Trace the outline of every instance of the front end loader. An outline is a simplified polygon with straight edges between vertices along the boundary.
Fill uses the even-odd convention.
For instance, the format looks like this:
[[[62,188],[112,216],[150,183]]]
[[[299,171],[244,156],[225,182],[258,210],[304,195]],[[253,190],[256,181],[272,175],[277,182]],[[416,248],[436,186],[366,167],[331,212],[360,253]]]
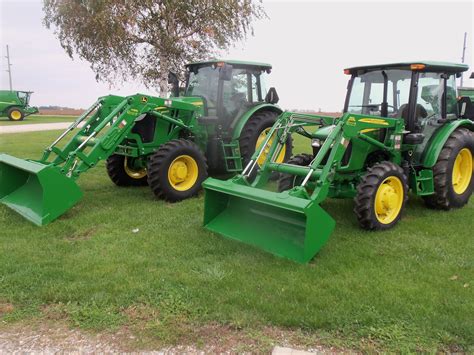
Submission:
[[[208,174],[227,177],[242,171],[242,167],[249,159],[261,141],[265,139],[277,116],[281,111],[276,104],[278,99],[275,89],[264,92],[264,77],[272,70],[269,64],[233,61],[207,61],[188,64],[185,93],[180,95],[176,76],[170,75],[174,96],[163,98],[141,94],[125,97],[111,95],[100,98],[51,144],[45,149],[41,158],[24,160],[0,153],[0,201],[37,225],[47,224],[63,214],[80,200],[82,193],[75,181],[85,172],[105,159],[108,177],[118,186],[136,186],[149,185],[154,195],[158,198],[173,202],[179,201],[196,195]],[[282,162],[291,155],[291,141],[288,141],[280,158]]]
[[[464,206],[473,192],[474,121],[473,106],[469,98],[456,96],[456,77],[469,68],[465,65],[433,62],[419,62],[368,66],[345,69],[350,77],[343,116],[336,118],[292,112],[282,113],[241,174],[225,181],[209,178],[204,182],[205,196],[204,227],[229,238],[256,246],[276,255],[302,263],[309,262],[327,241],[335,226],[335,220],[320,206],[328,198],[354,198],[354,212],[361,227],[368,230],[384,230],[392,227],[399,221],[408,198],[408,191],[423,198],[428,207],[447,210]],[[275,161],[289,135],[300,135],[312,148],[312,154],[299,154],[282,163]],[[277,171],[280,175],[277,188],[269,182],[269,177]]]

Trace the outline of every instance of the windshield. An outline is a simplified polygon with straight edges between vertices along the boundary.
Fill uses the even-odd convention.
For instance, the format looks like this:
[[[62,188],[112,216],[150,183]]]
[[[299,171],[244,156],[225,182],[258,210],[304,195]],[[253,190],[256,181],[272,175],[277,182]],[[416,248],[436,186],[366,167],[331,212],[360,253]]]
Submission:
[[[411,80],[411,71],[394,69],[388,70],[371,71],[360,75],[353,78],[347,112],[358,114],[376,115],[380,116],[384,114],[382,111],[384,100],[384,95],[385,83],[387,83],[386,89],[387,91],[387,115],[394,117],[398,116],[401,117],[402,113],[408,105]]]
[[[28,102],[28,93],[26,92],[18,92],[17,94],[19,99],[25,104],[29,103]]]
[[[191,71],[189,77],[188,86],[186,92],[186,96],[200,96],[206,99],[208,108],[216,107],[218,87],[219,72],[219,68],[214,68],[210,66],[198,68],[197,72]]]

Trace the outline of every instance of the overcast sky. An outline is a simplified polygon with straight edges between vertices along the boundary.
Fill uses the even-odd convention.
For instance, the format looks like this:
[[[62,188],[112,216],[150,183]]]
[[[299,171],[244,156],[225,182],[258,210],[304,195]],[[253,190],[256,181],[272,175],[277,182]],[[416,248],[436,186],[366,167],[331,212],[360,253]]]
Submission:
[[[251,60],[272,63],[274,68],[270,77],[279,94],[281,106],[285,108],[314,109],[337,111],[341,109],[348,77],[343,74],[343,68],[356,65],[415,60],[432,60],[460,62],[464,32],[468,32],[468,42],[465,62],[474,70],[473,48],[474,44],[474,1],[459,2],[401,1],[397,2],[379,1],[375,2],[345,1],[263,1],[269,19],[254,23],[255,36],[231,49],[223,58]],[[78,59],[71,60],[60,46],[52,31],[46,29],[42,24],[42,0],[0,0],[0,36],[2,61],[1,88],[8,89],[8,76],[6,72],[5,45],[9,44],[11,57],[14,89],[34,91],[31,104],[36,105],[57,105],[73,107],[88,107],[97,97],[111,93],[126,95],[142,92],[153,93],[136,83],[125,83],[119,88],[109,88],[107,84],[97,83],[95,77],[88,64]],[[474,86],[474,81],[465,75],[464,86]]]

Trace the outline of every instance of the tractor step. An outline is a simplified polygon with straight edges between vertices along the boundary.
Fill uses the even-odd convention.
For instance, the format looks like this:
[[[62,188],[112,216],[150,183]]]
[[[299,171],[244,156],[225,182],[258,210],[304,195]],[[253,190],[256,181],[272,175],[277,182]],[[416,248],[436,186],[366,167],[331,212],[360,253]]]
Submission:
[[[239,142],[237,140],[227,143],[222,142],[223,155],[227,172],[238,172],[242,171],[242,161],[240,153],[240,149]]]

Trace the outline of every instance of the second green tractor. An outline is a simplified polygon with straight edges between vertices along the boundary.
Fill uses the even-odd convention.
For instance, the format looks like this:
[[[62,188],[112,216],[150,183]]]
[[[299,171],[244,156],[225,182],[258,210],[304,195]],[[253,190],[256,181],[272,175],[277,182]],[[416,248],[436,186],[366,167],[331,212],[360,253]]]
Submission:
[[[469,97],[457,98],[456,78],[468,69],[467,65],[435,62],[413,62],[365,66],[346,69],[345,73],[350,76],[343,114],[337,118],[291,112],[284,112],[269,132],[267,140],[255,153],[241,174],[227,181],[209,178],[205,183],[205,207],[204,224],[206,228],[230,238],[254,245],[277,255],[303,263],[310,261],[326,242],[334,229],[336,221],[320,206],[328,198],[354,198],[354,214],[361,227],[368,230],[383,230],[393,227],[400,219],[408,198],[408,192],[421,197],[429,208],[448,210],[466,205],[473,191],[474,121],[474,107]],[[312,152],[296,155],[286,162],[276,160],[290,135],[306,141]],[[268,184],[270,175],[275,172],[281,173],[277,189],[272,183]]]

